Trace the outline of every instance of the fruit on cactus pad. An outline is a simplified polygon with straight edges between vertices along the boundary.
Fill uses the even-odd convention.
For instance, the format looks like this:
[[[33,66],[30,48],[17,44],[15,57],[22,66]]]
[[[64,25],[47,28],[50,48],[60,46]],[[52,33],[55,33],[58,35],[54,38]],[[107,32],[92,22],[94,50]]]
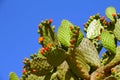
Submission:
[[[116,13],[116,9],[113,7],[111,6],[107,8],[105,13],[108,18],[112,21],[115,21],[113,14],[114,16]]]

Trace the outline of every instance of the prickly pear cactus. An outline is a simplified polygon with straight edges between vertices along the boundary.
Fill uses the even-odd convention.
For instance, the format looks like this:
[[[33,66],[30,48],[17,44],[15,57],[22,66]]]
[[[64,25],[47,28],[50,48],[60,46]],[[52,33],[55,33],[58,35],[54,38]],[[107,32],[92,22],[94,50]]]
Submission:
[[[18,79],[17,75],[15,73],[11,72],[9,76],[10,78],[8,79],[12,80],[120,80],[120,45],[116,43],[120,41],[120,14],[116,13],[116,11],[114,7],[109,7],[106,9],[106,13],[107,19],[105,16],[100,16],[100,14],[97,14],[90,16],[88,20],[84,25],[85,37],[79,26],[75,25],[73,25],[70,21],[66,20],[62,20],[62,21],[57,33],[53,30],[55,30],[55,26],[52,26],[53,19],[48,20],[48,19],[41,22],[38,26],[38,34],[41,36],[38,38],[38,42],[41,46],[42,45],[37,54],[31,54],[30,58],[25,58],[23,61],[24,67],[23,65],[22,75],[20,79]],[[103,47],[107,50],[103,52],[103,53],[101,57],[100,57],[99,53],[101,53]],[[108,21],[107,17],[111,20]]]

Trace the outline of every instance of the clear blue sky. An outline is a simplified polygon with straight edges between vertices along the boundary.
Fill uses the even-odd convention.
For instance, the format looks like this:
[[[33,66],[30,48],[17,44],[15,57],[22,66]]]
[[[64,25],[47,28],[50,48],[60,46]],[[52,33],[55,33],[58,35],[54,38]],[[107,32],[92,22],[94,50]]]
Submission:
[[[13,71],[16,72],[19,77],[21,76],[22,66],[23,66],[22,61],[24,57],[29,57],[30,54],[37,53],[37,52],[40,47],[40,46],[37,41],[39,35],[37,33],[37,26],[40,22],[42,20],[48,19],[52,18],[54,22],[53,23],[55,26],[56,24],[56,30],[58,29],[58,25],[59,26],[62,19],[67,19],[71,21],[72,23],[77,25],[81,27],[82,31],[83,29],[83,23],[85,23],[91,14],[92,15],[93,15],[99,12],[102,15],[104,15],[104,10],[105,12],[106,7],[110,6],[114,6],[117,10],[117,12],[120,12],[120,1],[118,0],[0,0],[0,80],[9,80],[8,77],[9,72]]]

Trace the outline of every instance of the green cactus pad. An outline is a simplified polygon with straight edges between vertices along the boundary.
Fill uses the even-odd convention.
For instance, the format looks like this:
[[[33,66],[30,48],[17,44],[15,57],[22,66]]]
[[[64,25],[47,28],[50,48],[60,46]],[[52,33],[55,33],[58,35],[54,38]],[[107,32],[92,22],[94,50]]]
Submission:
[[[70,53],[72,54],[67,57],[67,62],[70,68],[74,74],[78,77],[80,77],[84,79],[85,78],[86,80],[89,76],[90,66],[86,63],[84,57],[83,59],[83,55],[82,57],[80,52],[77,51],[79,50],[75,50],[74,53]]]
[[[33,72],[32,73],[40,76],[43,75],[50,73],[50,71],[54,68],[49,64],[48,63],[46,58],[35,57],[37,58],[32,59],[30,63],[30,68]],[[36,71],[33,71],[34,70]]]
[[[113,30],[115,37],[118,38],[116,39],[120,41],[120,19],[117,19],[117,23],[116,21],[115,26],[114,32]]]
[[[66,20],[63,20],[61,23],[61,24],[58,30],[58,39],[62,44],[62,45],[66,46],[70,46],[70,42],[68,41],[70,41],[70,37],[71,33],[70,26],[73,26],[73,24]]]
[[[105,31],[101,33],[101,37],[100,40],[103,46],[109,51],[114,54],[116,54],[116,47],[115,43],[114,36],[107,31]]]
[[[103,28],[101,24],[99,18],[98,20],[94,19],[90,24],[87,29],[87,35],[86,33],[87,38],[92,39],[93,39],[98,36],[100,35],[100,31],[102,27]]]
[[[66,59],[67,55],[65,51],[66,50],[64,50],[60,48],[57,48],[53,49],[49,52],[47,54],[47,59],[48,63],[55,67],[58,66]]]
[[[13,72],[12,71],[9,75],[9,80],[19,80],[18,76]]]
[[[108,64],[114,64],[119,61],[120,61],[120,46],[118,47],[117,47],[116,51],[116,55],[115,56],[111,62]]]
[[[97,50],[94,45],[89,39],[85,38],[84,37],[78,48],[80,53],[81,53],[81,57],[82,55],[86,61],[90,66],[99,67],[100,65],[100,61],[99,56]]]
[[[41,43],[43,47],[46,47],[47,43],[48,45],[50,41],[53,45],[57,45],[57,36],[51,26],[51,23],[50,25],[48,20],[45,21],[41,22],[41,24],[39,24],[40,28],[39,27],[40,36],[43,37],[43,41]]]
[[[112,7],[109,7],[107,8],[105,13],[108,18],[112,21],[114,21],[114,16],[113,18],[112,14],[116,14],[116,9],[115,8],[111,6]]]

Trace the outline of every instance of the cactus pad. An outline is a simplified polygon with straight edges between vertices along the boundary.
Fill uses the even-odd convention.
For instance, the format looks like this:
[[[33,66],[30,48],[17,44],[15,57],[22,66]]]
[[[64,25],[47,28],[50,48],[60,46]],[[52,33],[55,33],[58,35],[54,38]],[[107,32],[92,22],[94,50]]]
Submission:
[[[38,75],[41,75],[39,76],[44,75],[50,73],[50,71],[54,68],[49,64],[48,63],[46,58],[41,58],[37,57],[33,59],[32,59],[30,63],[30,66],[31,70],[35,70],[31,73]]]
[[[80,53],[81,53],[81,56],[83,56],[87,63],[92,66],[97,67],[101,66],[100,65],[100,61],[97,50],[96,49],[94,45],[89,39],[85,38],[84,37],[78,48]]]
[[[116,54],[116,47],[115,43],[114,36],[107,31],[104,31],[101,35],[101,39],[100,40],[104,47],[109,51],[114,54]]]
[[[71,33],[70,26],[73,26],[73,24],[66,20],[63,20],[61,23],[61,24],[58,30],[58,39],[62,44],[62,45],[66,46],[70,46],[70,41],[69,43],[70,39],[70,35]]]
[[[9,75],[9,80],[19,80],[17,75],[13,72],[12,71]]]
[[[100,31],[102,27],[102,26],[99,19],[98,20],[94,19],[90,24],[87,29],[87,35],[86,33],[87,38],[92,39],[93,39],[98,36],[100,35]]]
[[[116,51],[116,55],[115,56],[111,62],[108,64],[114,64],[119,61],[120,61],[120,46],[118,47],[117,47]]]
[[[55,67],[58,66],[66,59],[67,55],[65,51],[66,50],[64,50],[60,48],[57,48],[53,49],[49,52],[47,54],[47,59],[48,63]]]
[[[117,39],[118,40],[120,41],[120,19],[117,19],[117,21],[115,25],[115,28],[113,32],[114,32],[115,36]]]
[[[75,53],[71,53],[71,56],[68,56],[67,61],[70,68],[74,74],[76,74],[77,77],[80,77],[84,79],[85,78],[86,80],[89,76],[90,67],[85,61],[83,57],[83,55],[82,57],[80,52],[78,52],[78,50],[77,50],[75,51],[73,52]]]
[[[112,7],[109,7],[107,8],[105,13],[108,18],[112,21],[114,21],[114,16],[113,18],[112,14],[116,14],[116,9],[115,8],[111,6]]]

